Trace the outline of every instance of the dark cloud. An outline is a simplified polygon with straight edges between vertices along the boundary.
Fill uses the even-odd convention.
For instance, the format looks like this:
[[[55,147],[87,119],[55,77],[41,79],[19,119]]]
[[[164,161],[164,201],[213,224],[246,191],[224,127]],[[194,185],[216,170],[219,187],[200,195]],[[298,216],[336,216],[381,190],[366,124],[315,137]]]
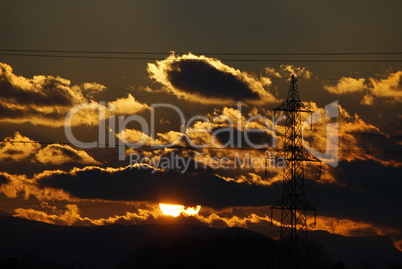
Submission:
[[[306,192],[313,204],[318,208],[321,215],[332,216],[339,218],[346,218],[355,220],[368,222],[376,225],[397,228],[401,227],[402,223],[402,218],[399,213],[400,209],[400,194],[402,187],[399,176],[402,172],[402,167],[389,167],[385,168],[378,163],[373,161],[355,161],[353,162],[342,162],[333,172],[339,181],[337,184],[321,184],[318,182],[309,182],[305,184],[307,188]]]
[[[231,98],[236,101],[251,100],[257,100],[261,97],[257,93],[252,91],[248,85],[231,73],[220,71],[207,62],[202,60],[188,59],[186,60],[182,59],[171,64],[170,69],[167,73],[168,78],[172,85],[174,87],[181,91],[213,98]]]
[[[246,183],[227,182],[215,175],[215,171],[210,169],[194,171],[183,174],[173,170],[161,171],[156,172],[152,169],[128,168],[111,168],[87,167],[82,169],[75,169],[68,172],[48,172],[39,176],[37,182],[42,189],[49,188],[62,190],[69,193],[74,197],[85,199],[99,199],[117,201],[148,201],[152,203],[157,203],[161,202],[188,205],[200,205],[217,209],[228,207],[245,206],[269,206],[276,203],[281,195],[281,183],[277,182],[269,186],[253,185]],[[401,186],[398,176],[401,172],[402,168],[390,167],[385,168],[376,162],[370,162],[370,168],[367,168],[367,161],[357,161],[353,162],[342,162],[340,166],[332,171],[339,181],[335,183],[325,183],[315,182],[310,180],[306,181],[306,194],[313,205],[320,210],[318,216],[327,217],[332,217],[370,223],[374,225],[396,229],[402,224],[402,220],[399,216],[399,194]],[[274,176],[269,173],[267,180]]]
[[[0,186],[4,184],[8,184],[10,181],[11,180],[2,174],[0,174]]]
[[[208,104],[229,104],[238,101],[242,101],[257,104],[272,103],[277,101],[275,97],[264,89],[262,82],[246,73],[223,64],[219,60],[202,56],[196,56],[191,54],[179,56],[172,55],[165,60],[159,61],[155,64],[148,64],[148,71],[152,78],[168,87],[168,91],[180,97],[193,102],[198,102]]]
[[[210,206],[216,208],[221,208],[229,206],[260,205],[269,205],[272,200],[266,197],[275,197],[271,190],[253,186],[247,183],[238,183],[225,181],[214,175],[213,171],[209,170],[202,172],[182,174],[174,170],[160,171],[156,172],[152,169],[139,168],[109,169],[104,169],[96,167],[83,169],[77,170],[72,173],[59,173],[49,174],[41,178],[38,183],[46,187],[56,188],[60,188],[79,198],[96,198],[109,200],[134,201],[143,201],[173,203],[177,204]]]

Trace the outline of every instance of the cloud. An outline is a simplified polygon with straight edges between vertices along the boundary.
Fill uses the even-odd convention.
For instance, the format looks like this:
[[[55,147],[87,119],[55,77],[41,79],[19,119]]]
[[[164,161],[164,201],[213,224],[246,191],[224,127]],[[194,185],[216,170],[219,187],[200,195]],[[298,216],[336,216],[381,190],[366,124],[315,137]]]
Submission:
[[[281,180],[281,174],[273,163],[268,162],[269,175],[267,179],[263,178],[265,167],[265,159],[277,149],[283,147],[284,129],[277,126],[278,136],[275,137],[275,146],[271,135],[273,122],[266,116],[267,123],[255,121],[249,126],[265,131],[253,134],[249,133],[250,140],[259,145],[265,143],[275,148],[266,148],[259,150],[251,147],[247,150],[237,150],[229,147],[235,147],[238,142],[238,136],[241,136],[241,146],[247,147],[243,131],[239,132],[235,129],[243,130],[247,118],[236,109],[224,107],[220,110],[216,109],[213,113],[205,115],[208,123],[204,120],[196,121],[187,130],[185,136],[178,132],[171,131],[164,133],[157,133],[154,139],[138,130],[128,129],[124,130],[124,134],[129,142],[138,142],[144,139],[144,145],[148,146],[152,144],[161,145],[178,141],[175,145],[186,148],[174,153],[179,156],[191,159],[200,166],[213,169],[215,175],[226,181],[256,185],[270,185]],[[389,139],[375,126],[366,122],[356,114],[351,115],[343,107],[339,105],[339,114],[336,120],[339,126],[339,162],[350,162],[362,160],[372,160],[384,166],[390,166],[397,167],[402,166],[402,162],[392,155],[377,154],[378,148],[392,148],[396,146],[394,139]],[[331,118],[314,123],[313,131],[308,127],[304,129],[304,138],[309,146],[318,151],[324,153],[327,145],[327,125],[332,122]],[[162,159],[167,158],[172,150],[157,150],[150,148],[141,148],[141,151],[130,149],[125,152],[128,159],[130,152],[143,158],[145,164],[156,166]],[[335,171],[324,165],[321,170],[321,183],[331,182],[335,183],[337,178]],[[323,109],[318,107],[316,103],[305,103],[312,111],[321,110],[321,119],[325,114]],[[312,172],[306,171],[307,176],[318,177],[318,166]],[[255,109],[251,109],[249,116],[266,115]],[[207,148],[196,150],[192,150],[191,145],[204,146]],[[232,130],[233,134],[231,138],[228,130],[223,130],[230,125],[234,126]],[[230,138],[234,144],[224,146]],[[361,133],[374,135],[360,135]],[[121,138],[122,132],[117,136]],[[276,165],[281,165],[277,161]],[[246,165],[241,167],[242,163]]]
[[[74,107],[80,104],[90,104],[91,108],[80,111],[75,114],[72,122],[74,126],[85,125],[91,126],[99,124],[99,116],[98,109],[106,109],[106,116],[115,115],[126,115],[140,112],[150,108],[145,104],[139,103],[130,93],[127,98],[121,98],[111,102],[99,103],[93,100],[95,96],[106,89],[106,87],[95,82],[86,82],[79,85],[71,85],[71,81],[67,79],[59,77],[39,75],[29,78],[15,75],[11,67],[4,63],[0,63],[0,112],[0,122],[10,122],[20,124],[29,122],[35,125],[44,125],[54,127],[60,127],[65,125],[65,118],[68,112]],[[109,110],[109,107],[114,109]]]
[[[216,174],[218,176],[223,179],[227,181],[233,181],[239,183],[241,183],[246,182],[250,184],[261,185],[269,186],[276,182],[280,182],[282,179],[282,175],[281,173],[277,173],[273,176],[266,179],[262,178],[261,176],[254,173],[248,173],[247,177],[246,175],[241,175],[235,178],[227,177]]]
[[[242,101],[258,105],[277,102],[276,98],[270,93],[263,88],[263,83],[245,72],[240,71],[226,65],[216,59],[203,56],[197,56],[190,53],[186,55],[178,56],[173,54],[164,60],[148,64],[148,70],[150,77],[165,86],[164,90],[188,101],[206,104],[230,104],[237,101]]]
[[[183,133],[175,131],[160,132],[156,134],[155,138],[138,130],[128,128],[115,135],[123,141],[127,140],[128,142],[133,143],[143,142],[145,146],[154,145],[165,145],[173,142],[175,146],[214,147],[233,147],[238,143],[237,136],[241,136],[241,145],[247,145],[247,139],[256,144],[263,144],[264,140],[269,140],[268,144],[272,144],[273,126],[271,117],[262,115],[255,107],[251,108],[251,113],[247,119],[244,115],[248,110],[241,112],[238,108],[225,107],[221,108],[215,108],[213,112],[205,114],[198,118],[192,118],[187,122],[190,123],[183,131]],[[244,133],[247,129],[247,134]],[[242,107],[245,109],[248,107]]]
[[[65,163],[86,164],[100,165],[101,163],[97,161],[86,152],[82,150],[75,149],[68,145],[54,144],[50,144],[43,148],[41,144],[27,137],[22,135],[18,132],[16,132],[13,137],[6,137],[3,142],[0,143],[0,160],[11,161],[15,162],[28,161],[34,163],[60,165]]]
[[[41,209],[25,208],[17,208],[12,216],[59,225],[103,225],[120,223],[123,224],[135,224],[154,223],[155,221],[162,222],[164,218],[168,218],[161,211],[157,204],[146,202],[130,203],[131,210],[124,213],[106,217],[94,218],[83,216],[77,204],[67,204],[64,209],[59,209],[46,203],[41,203]],[[185,214],[177,219],[178,222],[197,222],[213,227],[242,227],[252,230],[256,223],[260,225],[256,227],[267,227],[271,223],[277,227],[280,227],[280,220],[272,219],[267,215],[270,209],[267,205],[262,207],[229,207],[221,209],[216,209],[208,207],[203,207],[199,213],[190,216]],[[400,242],[398,239],[399,230],[371,224],[371,223],[342,218],[323,216],[318,215],[316,219],[316,225],[313,226],[314,219],[310,216],[307,216],[308,229],[325,231],[335,234],[346,236],[364,236],[371,235],[390,236],[391,238],[395,235],[394,243],[397,248],[401,249]]]
[[[120,98],[108,103],[108,106],[109,110],[112,110],[114,114],[126,115],[130,115],[138,113],[151,108],[147,105],[139,102],[130,94],[128,94],[127,98]],[[116,108],[114,109],[111,108]]]
[[[52,144],[42,149],[35,155],[35,159],[39,162],[45,164],[50,164],[57,165],[65,163],[72,163],[89,164],[100,165],[101,163],[97,161],[92,157],[88,155],[85,151],[81,150],[77,150],[67,145]]]
[[[65,201],[69,204],[81,203],[85,204],[140,202],[151,206],[160,202],[190,206],[202,205],[202,209],[195,218],[199,221],[214,226],[237,226],[248,227],[249,223],[269,222],[268,209],[280,196],[280,187],[278,183],[281,177],[281,172],[264,179],[256,174],[248,174],[248,178],[231,176],[237,172],[233,170],[227,171],[232,178],[222,179],[223,172],[207,169],[192,170],[182,176],[179,171],[169,170],[156,170],[152,166],[134,165],[134,167],[106,168],[91,166],[64,171],[58,170],[42,172],[31,177],[1,173],[0,191],[10,198],[24,197],[26,200],[32,196],[41,201]],[[339,181],[331,182],[306,182],[310,187],[308,193],[309,198],[320,210],[320,214],[334,217],[318,219],[318,228],[340,234],[351,235],[360,231],[372,231],[376,233],[393,234],[392,229],[400,226],[400,222],[392,217],[397,208],[385,206],[396,203],[398,188],[391,188],[388,196],[383,198],[384,186],[397,186],[400,168],[389,167],[385,170],[378,170],[380,164],[370,161],[369,168],[360,165],[364,162],[342,162],[337,169],[327,170]],[[137,207],[127,210],[126,214],[114,213],[110,216],[96,219],[86,217],[77,213],[80,206],[54,212],[35,209],[20,209],[15,213],[19,216],[58,224],[73,225],[99,225],[128,222],[137,224],[143,221],[160,218],[159,211],[141,205],[142,215]],[[373,208],[384,208],[378,217],[371,214]],[[363,185],[354,185],[357,175],[364,179]],[[249,207],[248,211],[240,214],[238,207]],[[378,183],[378,171],[382,171],[382,180]],[[383,223],[388,224],[379,230],[374,228]],[[359,217],[355,219],[355,211],[359,209]],[[266,211],[259,211],[258,207],[266,207]],[[344,224],[345,229],[339,229],[340,224]],[[278,182],[269,184],[272,179]],[[237,208],[231,211],[226,208]],[[352,208],[345,212],[344,208]],[[268,184],[264,184],[265,179]]]
[[[368,94],[366,94],[363,98],[363,99],[360,103],[360,104],[369,106],[374,104],[374,99],[372,95]]]
[[[175,142],[175,146],[180,148],[185,147],[175,154],[190,159],[195,162],[200,166],[210,168],[216,171],[215,175],[226,181],[231,181],[239,183],[246,183],[254,185],[270,185],[281,178],[277,176],[277,172],[273,172],[274,178],[267,180],[263,179],[265,157],[271,153],[266,149],[262,150],[254,149],[251,145],[248,150],[236,150],[236,146],[239,142],[238,136],[242,147],[248,146],[244,127],[258,129],[247,133],[247,137],[249,141],[257,145],[267,144],[272,146],[273,142],[273,122],[267,117],[263,117],[259,111],[255,108],[251,109],[249,116],[261,116],[263,119],[257,118],[247,123],[247,120],[238,109],[226,107],[220,109],[215,109],[213,113],[208,114],[203,118],[195,121],[186,129],[184,134],[177,132],[171,131],[164,133],[157,133],[154,139],[138,130],[132,129],[126,129],[117,135],[118,138],[127,140],[132,143],[143,142],[145,146],[156,145],[162,145]],[[154,166],[163,159],[168,157],[172,149],[157,150],[150,148],[142,148],[139,150],[129,149],[125,152],[128,159],[131,153],[136,158],[140,155],[143,159],[144,163]],[[274,170],[274,164],[268,163],[269,170]],[[192,147],[206,147],[198,150],[192,150]],[[236,171],[228,173],[227,170]]]
[[[339,234],[345,236],[352,236],[361,235],[369,232],[373,233],[377,235],[384,235],[392,233],[398,233],[398,230],[392,229],[376,226],[372,224],[365,222],[359,221],[355,221],[348,219],[339,219],[334,217],[318,216],[316,220],[316,225],[315,230],[322,230],[327,231],[333,234]],[[309,216],[308,221],[309,223],[313,223],[313,218]]]
[[[349,77],[342,77],[337,83],[337,84],[332,86],[330,85],[324,85],[324,89],[331,93],[336,94],[344,94],[356,92],[360,92],[366,89],[366,87],[364,84],[366,79],[362,78],[357,79]]]
[[[307,70],[307,68],[305,67],[296,67],[292,65],[280,65],[279,69],[268,67],[265,68],[265,73],[269,78],[290,79],[293,74],[295,77],[309,79],[313,77],[313,75],[311,71]]]
[[[27,209],[21,208],[17,208],[13,216],[52,224],[63,225],[104,225],[116,223],[121,223],[138,224],[143,221],[150,219],[156,219],[162,215],[157,205],[147,204],[146,206],[142,205],[142,208],[137,208],[136,212],[127,212],[123,215],[116,215],[105,218],[93,219],[81,216],[79,208],[76,204],[68,204],[65,211],[53,209],[52,212],[46,212],[42,210],[38,210],[31,208]]]
[[[11,66],[0,62],[0,97],[3,102],[16,103],[21,105],[46,106],[68,106],[86,101],[82,94],[79,86],[74,87],[74,90],[70,87],[71,81],[58,77],[48,76],[34,76],[32,79],[28,79],[21,76],[16,76],[13,72]]]
[[[79,199],[75,199],[66,192],[60,189],[51,188],[45,187],[38,185],[35,178],[33,179],[28,178],[26,175],[12,175],[5,172],[0,172],[0,176],[5,180],[0,186],[0,193],[2,193],[7,197],[12,198],[16,198],[21,197],[27,200],[32,196],[41,201],[52,201],[56,200],[61,201],[76,201]],[[49,174],[46,171],[41,174]],[[56,170],[54,173],[61,172]]]
[[[164,169],[156,169],[150,165],[140,164],[134,164],[132,168],[129,166],[120,168],[88,166],[83,168],[74,168],[68,171],[56,170],[47,170],[29,177],[25,175],[11,174],[4,172],[0,173],[1,179],[0,192],[10,198],[22,197],[26,199],[33,197],[40,201],[66,201],[73,204],[79,201],[96,201],[100,200],[119,201],[146,201],[153,203],[182,204],[189,206],[199,205],[220,208],[227,206],[252,205],[260,205],[266,203],[266,197],[272,195],[272,189],[257,188],[247,182],[242,183],[228,182],[215,175],[213,169],[201,167],[197,169],[189,169],[189,173],[183,174],[179,171],[168,168]],[[236,198],[237,194],[249,198],[240,200]],[[232,193],[232,197],[223,197],[222,193]],[[216,192],[218,188],[221,192]]]
[[[67,204],[64,209],[59,209],[50,206],[46,203],[41,203],[41,209],[26,208],[17,208],[13,215],[17,217],[59,225],[103,225],[119,223],[124,224],[140,224],[149,223],[156,220],[163,223],[163,219],[167,217],[162,212],[158,204],[140,202],[130,204],[131,210],[119,215],[117,214],[108,217],[92,218],[82,216],[78,205],[74,204]],[[250,223],[270,222],[271,220],[265,213],[270,209],[266,207],[231,207],[218,210],[204,206],[198,214],[184,214],[176,220],[181,221],[206,224],[212,227],[242,227],[247,228]],[[273,225],[280,226],[279,221],[273,220]],[[252,213],[256,211],[260,213]]]
[[[30,177],[19,175],[2,174],[2,178],[0,190],[9,197],[35,197],[42,200],[63,199],[71,204],[75,201],[102,199],[116,201],[145,201],[151,203],[171,201],[189,206],[201,203],[203,209],[207,206],[214,208],[245,205],[260,206],[275,202],[281,195],[278,186],[281,179],[281,171],[270,171],[267,180],[263,176],[263,171],[242,169],[241,171],[217,169],[213,170],[211,166],[194,171],[194,169],[183,175],[180,171],[168,168],[159,170],[151,165],[138,165],[120,168],[90,166],[83,168],[77,168],[66,171],[57,170],[40,173]],[[353,152],[345,151],[338,170],[323,168],[323,179],[308,195],[321,192],[328,196],[336,185],[344,188],[335,197],[324,197],[329,201],[337,201],[339,209],[348,205],[337,200],[342,194],[353,193],[352,205],[357,206],[354,201],[363,201],[367,209],[373,204],[383,205],[394,204],[387,200],[384,203],[382,195],[364,195],[368,192],[360,187],[356,190],[350,191],[352,184],[343,183],[342,180],[354,181],[356,177],[364,178],[366,184],[370,184],[362,173],[368,170],[363,166],[349,170],[348,165],[354,165],[361,160],[370,161],[368,166],[377,168],[370,171],[373,176],[376,172],[385,180],[399,174],[398,164],[382,156],[357,151],[375,148],[392,148],[391,140],[385,143],[376,140],[385,138],[377,127],[366,122],[357,115],[351,114],[340,105],[338,119],[341,129],[340,136],[341,150],[357,150]],[[205,214],[201,212],[205,222],[239,225],[256,220],[260,217],[265,218],[264,214],[241,216],[234,214],[230,216],[215,213]],[[218,114],[222,114],[233,121],[235,127],[244,126],[248,110],[244,110],[242,116],[236,109],[222,108],[222,111],[214,110]],[[325,148],[325,134],[327,121],[324,120],[314,125],[313,135],[315,140],[314,145]],[[206,149],[201,151],[205,157],[227,157],[233,162],[235,151],[222,149]],[[142,150],[137,150],[150,158],[159,158],[169,155],[173,149],[163,150]],[[154,139],[160,143],[175,140],[179,133],[172,131],[158,134]],[[267,156],[267,151],[250,150],[239,152],[239,158],[243,159],[246,152],[261,159]],[[127,138],[135,142],[141,138],[142,132],[126,129]],[[178,156],[194,157],[194,151],[179,149],[174,152]],[[211,121],[212,128],[221,128],[228,126],[228,120]],[[210,135],[193,137],[201,144],[210,142]],[[19,214],[34,217],[41,218],[40,212],[19,211]],[[250,108],[248,115],[265,115],[262,108],[258,109]],[[73,215],[76,211],[69,209],[59,213],[46,213],[61,216],[66,213]],[[191,127],[198,128],[206,127],[204,122],[195,122]],[[130,217],[126,214],[120,214],[115,217],[121,221]],[[359,136],[354,133],[372,133],[378,136]],[[81,220],[85,216],[81,216],[73,223],[93,223]],[[254,127],[263,129],[264,125],[256,120]],[[313,110],[319,109],[315,103],[310,103],[309,107]],[[365,213],[361,215],[361,219],[370,219],[369,214]],[[41,217],[50,221],[58,222],[52,217]],[[217,115],[212,113],[206,117],[210,119]],[[306,173],[306,178],[318,178]],[[321,203],[315,203],[315,199],[311,199],[314,204],[321,207]],[[59,146],[48,150],[62,150]],[[385,175],[383,170],[393,172]],[[375,219],[366,222],[375,224]],[[323,203],[322,208],[331,207]],[[99,223],[110,223],[102,219]],[[134,210],[128,210],[132,213],[139,213]],[[326,192],[321,190],[328,186]],[[364,210],[363,206],[356,209]],[[284,132],[279,129],[279,135]],[[399,224],[389,224],[394,227]],[[69,151],[68,154],[76,155]],[[346,173],[350,178],[346,179]]]
[[[25,136],[23,136],[18,132],[14,133],[14,138],[10,137],[6,137],[3,142],[0,143],[0,160],[3,161],[3,160],[18,161],[24,160],[30,158],[35,152],[41,148],[41,145]],[[16,140],[19,143],[15,143]]]
[[[337,117],[338,129],[338,139],[339,161],[353,162],[359,160],[372,160],[379,163],[384,166],[390,166],[397,167],[402,166],[402,162],[395,156],[383,155],[379,155],[375,152],[379,149],[395,148],[397,145],[395,139],[389,139],[386,134],[382,133],[379,128],[372,124],[366,122],[356,114],[350,115],[346,109],[340,105],[338,106],[339,112]],[[303,133],[305,141],[311,141],[306,144],[310,143],[312,148],[324,153],[327,145],[327,124],[331,123],[331,119],[327,119],[321,121],[315,122],[312,130],[305,128]],[[316,104],[312,102],[306,103],[312,111],[320,111],[321,117],[325,114],[322,108],[318,108]],[[326,176],[329,180],[332,177]]]
[[[379,79],[371,78],[369,79],[371,84],[370,90],[372,94],[373,95],[377,97],[383,97],[390,98],[396,101],[397,102],[402,102],[402,71],[398,71],[394,73],[390,73],[387,78]]]
[[[389,236],[392,240],[396,248],[400,250],[402,249],[402,240],[399,240],[400,230],[386,227],[382,226],[374,225],[370,223],[362,221],[357,221],[349,219],[340,218],[324,216],[317,216],[316,221],[316,226],[311,230],[321,230],[326,231],[332,234],[337,234],[348,237],[353,236],[372,236],[376,235],[381,236]],[[308,217],[308,221],[311,225],[314,221],[312,217]]]
[[[101,92],[107,89],[106,88],[105,86],[95,82],[85,82],[80,85],[76,85],[72,86],[72,89],[77,92],[81,92],[87,99],[92,99]]]
[[[367,91],[363,98],[361,102],[362,105],[374,105],[374,97],[378,98],[376,99],[382,98],[386,100],[391,100],[394,102],[402,102],[402,71],[400,70],[394,73],[390,72],[381,75],[377,73],[377,77],[371,77],[367,79],[361,78],[342,77],[337,83],[336,85],[324,85],[324,89],[333,94],[339,94],[341,95],[346,94]]]
[[[128,167],[117,169],[111,168],[89,167],[81,169],[76,168],[67,172],[51,174],[45,175],[37,180],[39,184],[48,187],[64,189],[76,197],[94,199],[112,193],[120,193],[122,195],[111,196],[110,199],[115,200],[122,200],[162,202],[174,204],[204,204],[214,203],[213,199],[208,202],[207,197],[203,196],[201,192],[208,190],[211,185],[217,186],[222,185],[222,188],[231,188],[238,184],[224,181],[206,171],[202,171],[192,174],[183,174],[174,170],[157,170],[151,166],[141,165],[136,164],[133,168]],[[122,190],[134,190],[131,192],[121,193]]]
[[[261,215],[255,213],[247,212],[251,208],[245,208],[239,207],[241,208],[229,208],[222,210],[216,210],[210,209],[208,213],[194,215],[194,219],[195,218],[203,223],[213,226],[217,226],[221,223],[223,223],[225,227],[241,227],[248,228],[249,223],[259,223],[263,222],[270,223],[271,219],[266,215],[261,216]],[[281,223],[273,219],[272,223],[277,226]],[[246,212],[240,212],[244,210]],[[268,208],[265,209],[268,211]],[[243,213],[240,215],[239,213]]]

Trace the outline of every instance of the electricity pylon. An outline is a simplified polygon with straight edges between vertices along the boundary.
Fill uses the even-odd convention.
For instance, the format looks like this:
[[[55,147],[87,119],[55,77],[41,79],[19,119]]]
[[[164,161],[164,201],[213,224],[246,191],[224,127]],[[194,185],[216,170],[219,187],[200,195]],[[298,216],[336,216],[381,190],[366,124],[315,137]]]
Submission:
[[[278,151],[278,155],[282,157],[286,160],[286,166],[283,173],[283,186],[282,195],[278,202],[271,208],[271,220],[272,218],[272,209],[281,209],[281,224],[280,239],[281,251],[280,262],[281,268],[308,268],[308,247],[307,226],[306,211],[313,210],[315,215],[316,210],[310,203],[305,195],[304,182],[304,161],[318,161],[302,146],[302,126],[301,113],[305,112],[312,113],[312,111],[307,110],[301,101],[296,83],[297,79],[292,74],[288,95],[286,101],[274,109],[275,113],[282,110],[286,115],[284,148]]]

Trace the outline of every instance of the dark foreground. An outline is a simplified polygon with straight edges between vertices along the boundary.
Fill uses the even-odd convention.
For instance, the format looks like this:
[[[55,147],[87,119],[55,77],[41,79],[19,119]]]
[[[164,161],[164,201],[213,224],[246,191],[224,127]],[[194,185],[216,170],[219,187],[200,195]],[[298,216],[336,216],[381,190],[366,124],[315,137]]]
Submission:
[[[0,268],[277,268],[278,262],[278,242],[255,232],[239,228],[217,229],[194,225],[184,224],[127,226],[113,225],[96,227],[58,226],[10,217],[0,217]],[[395,248],[389,238],[383,237],[359,237],[349,238],[322,232],[314,232],[310,241],[310,259],[311,268],[402,268],[402,253]]]

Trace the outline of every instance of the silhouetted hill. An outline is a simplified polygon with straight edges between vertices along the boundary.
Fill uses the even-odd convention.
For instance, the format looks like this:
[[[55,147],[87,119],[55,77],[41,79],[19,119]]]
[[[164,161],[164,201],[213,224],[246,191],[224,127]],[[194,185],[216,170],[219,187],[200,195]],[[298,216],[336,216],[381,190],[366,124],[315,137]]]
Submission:
[[[240,265],[255,258],[261,257],[266,251],[275,249],[276,241],[254,232],[239,228],[216,229],[202,226],[184,224],[144,225],[131,226],[113,225],[91,227],[73,226],[59,226],[17,218],[7,217],[0,217],[0,236],[1,240],[0,249],[0,261],[10,257],[18,258],[19,263],[44,264],[53,261],[58,264],[71,265],[85,265],[89,268],[115,268],[118,264],[123,268],[133,264],[135,258],[137,264],[146,266],[149,262],[161,260],[159,247],[164,248],[163,257],[166,263],[178,262],[184,258],[174,259],[181,253],[173,252],[169,253],[170,245],[174,244],[177,250],[181,250],[183,255],[187,255],[187,261],[198,258],[204,262],[210,260],[217,259],[212,255],[224,257],[223,262],[235,261]],[[159,242],[165,242],[165,245],[158,245]],[[137,256],[135,254],[138,247]]]
[[[239,228],[218,229],[195,225],[185,224],[144,225],[129,226],[115,225],[83,227],[79,226],[58,226],[29,220],[10,217],[0,216],[0,262],[0,268],[4,268],[5,264],[18,264],[24,267],[6,267],[10,268],[190,268],[268,268],[276,263],[278,245],[276,241],[255,232]],[[373,268],[399,268],[387,266],[392,262],[402,265],[402,253],[397,250],[390,239],[386,237],[345,237],[324,232],[313,232],[309,233],[318,247],[317,253],[326,259],[326,254],[322,250],[320,244],[334,257],[331,261],[325,260],[327,265],[319,268],[330,268],[335,261],[342,261],[349,268],[372,268],[368,266],[379,265]],[[366,267],[361,267],[364,260]],[[7,260],[11,257],[16,258]]]
[[[402,268],[402,253],[394,245],[391,239],[385,236],[366,236],[346,237],[329,233],[324,231],[309,232],[309,236],[321,243],[329,253],[331,253],[335,261],[338,260],[343,261],[347,268]]]

